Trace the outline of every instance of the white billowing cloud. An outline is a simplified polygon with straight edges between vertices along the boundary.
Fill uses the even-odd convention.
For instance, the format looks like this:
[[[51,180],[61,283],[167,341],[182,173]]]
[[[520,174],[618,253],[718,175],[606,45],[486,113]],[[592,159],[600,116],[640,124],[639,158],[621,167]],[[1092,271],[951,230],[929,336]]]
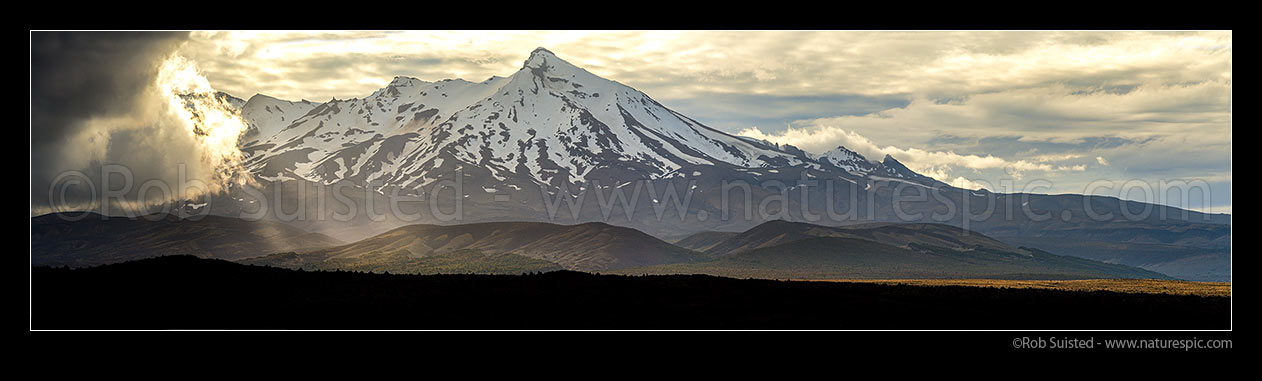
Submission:
[[[1039,155],[1030,157],[1031,160],[1041,162],[1057,162],[1075,159],[1079,158],[1083,156],[1083,154],[1067,153],[1065,154],[1055,154]]]
[[[946,183],[952,186],[963,189],[977,190],[987,188],[987,186],[980,184],[966,178],[962,177],[957,177]]]
[[[194,63],[176,53],[164,61],[156,79],[159,94],[165,102],[166,110],[175,121],[175,125],[182,128],[188,137],[196,141],[201,163],[206,166],[209,184],[214,192],[230,183],[244,184],[248,179],[240,165],[243,155],[238,146],[238,139],[247,129],[246,123],[239,113],[217,96],[216,91]]]
[[[215,91],[194,63],[177,54],[172,54],[156,64],[158,69],[155,76],[125,113],[88,119],[59,146],[58,162],[51,164],[51,168],[61,174],[80,173],[90,179],[97,191],[125,191],[120,200],[110,200],[110,204],[138,211],[143,207],[225,191],[231,185],[241,185],[253,180],[240,165],[243,157],[236,143],[247,127],[238,113],[215,96]],[[32,215],[62,210],[77,203],[59,201],[57,205],[32,204]],[[110,173],[121,173],[115,178],[104,179],[105,165],[110,165]],[[150,181],[161,183],[160,187],[144,187]],[[98,205],[82,205],[92,209],[98,207],[101,200],[93,198]]]
[[[1101,156],[1097,156],[1096,159],[1098,163],[1102,166],[1107,166],[1110,164],[1109,163],[1105,158]]]
[[[880,147],[867,138],[856,133],[832,126],[823,126],[809,129],[800,129],[790,128],[783,132],[775,134],[765,134],[755,126],[741,131],[737,135],[797,146],[809,152],[822,153],[838,146],[843,146],[862,155],[872,161],[879,161],[886,155],[890,155],[914,171],[944,181],[953,178],[952,168],[959,168],[975,170],[1000,169],[1007,171],[1011,176],[1019,178],[1024,171],[1042,171],[1046,172],[1067,171],[1084,171],[1086,166],[1058,166],[1026,160],[1008,160],[990,155],[959,154],[948,151],[933,151],[917,148],[901,148],[893,146]]]
[[[798,128],[788,127],[783,131],[769,134],[762,131],[757,127],[752,127],[739,131],[737,135],[774,142],[780,144],[789,144],[809,152],[821,154],[839,146],[843,146],[864,156],[870,160],[879,160],[885,154],[884,150],[869,139],[852,131],[830,126],[819,126],[810,128]]]

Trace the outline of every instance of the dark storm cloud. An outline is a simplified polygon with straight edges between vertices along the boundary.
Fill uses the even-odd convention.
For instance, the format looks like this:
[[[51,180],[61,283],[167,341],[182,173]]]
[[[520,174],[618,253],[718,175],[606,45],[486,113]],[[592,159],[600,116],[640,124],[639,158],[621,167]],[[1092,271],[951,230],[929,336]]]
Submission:
[[[63,169],[83,170],[88,168],[67,168],[65,152],[76,149],[67,141],[81,135],[91,126],[90,120],[128,117],[136,111],[153,84],[161,61],[189,36],[184,32],[31,32],[31,115],[31,172],[33,207],[47,202],[49,182]]]
[[[31,37],[31,73],[32,141],[37,142],[54,142],[84,119],[127,112],[146,88],[152,84],[160,60],[187,37],[187,33],[121,32],[32,32]]]

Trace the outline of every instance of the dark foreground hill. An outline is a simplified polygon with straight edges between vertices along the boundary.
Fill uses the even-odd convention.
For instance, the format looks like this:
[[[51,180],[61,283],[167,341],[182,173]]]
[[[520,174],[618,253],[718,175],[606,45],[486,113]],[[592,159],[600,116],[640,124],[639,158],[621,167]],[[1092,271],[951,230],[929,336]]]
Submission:
[[[945,286],[938,287],[735,279],[697,275],[628,277],[561,271],[531,275],[393,275],[341,272],[304,272],[177,256],[82,269],[32,268],[32,328],[37,329],[640,329],[1230,329],[1230,297],[1214,297]]]
[[[611,270],[610,272],[626,274],[705,274],[744,278],[748,277],[770,279],[930,279],[973,278],[1004,279],[1087,279],[1104,278],[1171,279],[1165,275],[1135,267],[1049,253],[1035,248],[1015,247],[982,234],[942,224],[900,224],[880,223],[835,227],[784,221],[771,221],[740,233],[695,234],[680,241],[680,245],[701,251],[711,260]]]
[[[168,255],[191,255],[199,257],[233,260],[270,253],[320,248],[339,245],[344,243],[322,234],[308,232],[280,222],[256,221],[216,216],[201,216],[183,219],[173,214],[154,214],[135,218],[107,217],[93,213],[77,214],[50,214],[31,218],[31,262],[37,266],[93,266]]]
[[[1106,278],[1169,279],[1165,275],[1131,266],[1056,255],[1032,248],[1016,247],[975,232],[938,224],[899,224],[881,223],[836,227],[773,220],[741,233],[700,233],[671,244],[634,229],[601,223],[566,225],[537,222],[500,222],[447,225],[409,225],[353,243],[343,244],[324,235],[306,232],[287,224],[210,216],[195,220],[160,214],[137,219],[105,218],[95,214],[76,221],[49,215],[32,218],[32,263],[37,266],[94,266],[168,255],[189,255],[290,269],[363,271],[417,274],[463,273],[508,274],[570,270],[638,275],[704,274],[742,278],[787,279],[947,279],[970,278],[1009,279],[1083,279]]]
[[[700,254],[673,245],[634,229],[599,223],[569,225],[535,222],[493,222],[439,226],[423,224],[405,226],[351,244],[314,251],[271,255],[249,259],[243,263],[298,269],[332,269],[426,273],[433,267],[420,262],[428,258],[461,251],[477,251],[490,255],[515,257],[514,261],[531,266],[527,271],[544,270],[541,265],[583,271],[602,271],[612,269],[696,261]],[[478,258],[477,263],[486,262]]]
[[[739,253],[706,262],[673,264],[609,271],[620,274],[708,274],[728,277],[774,279],[961,279],[969,278],[1025,280],[1090,279],[1172,279],[1161,274],[1133,267],[1052,254],[1035,249],[1020,248],[1020,255],[1015,251],[996,251],[980,249],[961,251],[935,246],[915,246],[904,248],[861,239],[836,237],[815,237]]]

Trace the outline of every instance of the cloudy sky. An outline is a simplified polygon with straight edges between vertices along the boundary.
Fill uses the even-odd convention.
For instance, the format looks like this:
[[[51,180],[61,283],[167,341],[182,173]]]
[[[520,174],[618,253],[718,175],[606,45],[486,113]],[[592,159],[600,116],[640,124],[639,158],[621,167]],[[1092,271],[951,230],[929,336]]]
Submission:
[[[793,32],[717,31],[512,32],[508,31],[400,32],[194,32],[145,43],[144,51],[170,49],[197,64],[213,87],[245,99],[258,92],[287,100],[365,97],[399,74],[431,81],[457,77],[473,81],[513,74],[533,48],[543,47],[590,72],[639,89],[666,105],[722,131],[795,145],[817,155],[842,144],[876,161],[888,153],[918,171],[958,186],[1005,191],[1024,189],[1041,193],[1093,193],[1153,201],[1138,184],[1157,187],[1160,181],[1204,181],[1210,190],[1209,205],[1192,202],[1189,209],[1231,213],[1231,32],[939,32],[935,31]],[[1160,199],[1161,203],[1180,205],[1180,201]]]

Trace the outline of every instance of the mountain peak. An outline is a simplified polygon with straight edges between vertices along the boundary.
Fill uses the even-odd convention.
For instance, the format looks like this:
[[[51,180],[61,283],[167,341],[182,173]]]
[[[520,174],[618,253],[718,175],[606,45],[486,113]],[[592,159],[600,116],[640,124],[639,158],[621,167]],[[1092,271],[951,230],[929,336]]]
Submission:
[[[241,109],[265,109],[269,107],[275,107],[279,105],[299,103],[297,102],[281,99],[264,94],[257,93],[239,104],[233,104]],[[310,103],[304,99],[300,102]]]
[[[473,83],[458,79],[427,82],[400,75],[361,102],[332,102],[318,109],[285,105],[283,112],[257,112],[250,121],[267,122],[256,140],[276,143],[252,161],[251,170],[272,181],[297,178],[328,183],[341,180],[364,185],[372,180],[414,190],[442,173],[473,166],[485,169],[494,183],[483,184],[487,194],[507,191],[501,183],[510,179],[557,187],[578,184],[585,180],[657,179],[695,171],[679,172],[696,166],[717,165],[750,168],[777,167],[806,164],[815,160],[794,147],[766,145],[726,134],[673,111],[639,91],[568,63],[544,47],[531,52],[523,68],[506,77]],[[307,150],[299,159],[306,167],[268,167],[269,160],[286,161],[299,150]]]
[[[535,49],[523,63],[523,69],[530,68],[538,69],[545,65],[550,61],[560,60],[555,54],[543,47],[540,47]]]
[[[860,158],[864,157],[860,154],[843,146],[839,145],[834,149],[829,152],[832,153],[844,154],[850,156],[854,156]]]
[[[842,145],[823,154],[820,158],[820,160],[849,171],[866,172],[870,171],[872,166],[866,158],[858,153],[848,149]]]
[[[415,78],[410,77],[406,76],[395,76],[389,85],[392,86],[404,86],[411,85],[413,82],[420,81]]]
[[[253,102],[266,101],[275,101],[280,99],[271,96],[260,93],[256,93],[248,99],[247,98],[247,103]]]
[[[891,155],[887,154],[880,164],[882,174],[887,176],[924,181],[937,185],[944,185],[946,184],[932,178],[918,173],[910,169],[900,162],[892,157]]]
[[[531,52],[531,57],[538,55],[544,54],[554,56],[555,58],[555,54],[549,50],[543,47],[537,47],[536,49]]]
[[[562,59],[546,48],[540,47],[533,51],[524,63],[522,69],[529,69],[536,72],[544,72],[553,70],[559,67],[564,68],[572,68],[577,69],[577,67]]]

